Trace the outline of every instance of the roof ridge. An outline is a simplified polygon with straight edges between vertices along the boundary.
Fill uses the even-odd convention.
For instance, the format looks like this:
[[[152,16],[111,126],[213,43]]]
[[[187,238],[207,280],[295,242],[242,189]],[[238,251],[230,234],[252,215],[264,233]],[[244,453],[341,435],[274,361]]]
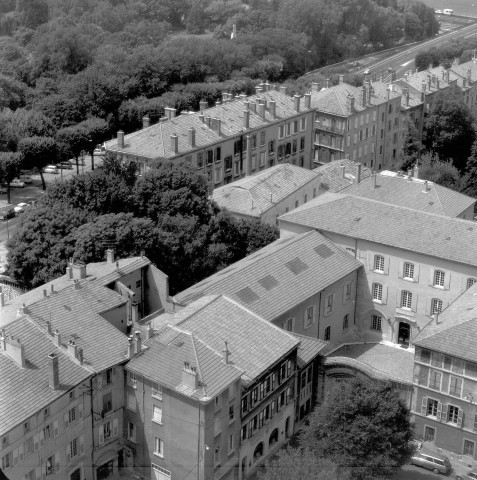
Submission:
[[[205,384],[202,380],[203,380],[203,377],[201,368],[199,358],[195,341],[196,340],[194,334],[191,332],[184,332],[191,336],[191,341],[193,349],[194,354],[196,361],[198,372],[200,376],[201,381],[201,385],[203,396],[207,396],[207,392]],[[197,340],[200,341],[199,337]],[[200,342],[203,343],[207,346],[204,342]]]

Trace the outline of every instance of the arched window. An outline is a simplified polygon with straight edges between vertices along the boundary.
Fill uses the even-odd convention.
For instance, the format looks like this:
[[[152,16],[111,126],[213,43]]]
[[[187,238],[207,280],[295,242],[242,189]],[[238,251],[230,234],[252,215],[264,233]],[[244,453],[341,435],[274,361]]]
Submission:
[[[262,456],[263,456],[263,442],[260,442],[255,448],[253,456],[254,462]]]
[[[279,431],[278,428],[275,428],[272,432],[269,438],[269,447],[270,447],[275,444],[278,440]]]

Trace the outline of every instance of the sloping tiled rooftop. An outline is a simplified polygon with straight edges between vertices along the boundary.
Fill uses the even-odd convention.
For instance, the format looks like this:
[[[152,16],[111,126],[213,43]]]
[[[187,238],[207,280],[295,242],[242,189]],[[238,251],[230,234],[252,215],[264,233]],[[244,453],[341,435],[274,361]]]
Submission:
[[[433,320],[426,325],[415,338],[412,342],[416,345],[477,363],[477,351],[475,347],[475,340],[477,337],[477,284],[475,284],[468,289],[443,311],[438,317],[438,324]]]
[[[321,180],[320,191],[338,192],[356,183],[358,167],[356,162],[348,159],[344,159],[340,160],[335,160],[319,167],[314,170],[322,176]],[[368,178],[373,174],[372,170],[361,165],[361,180]],[[344,175],[343,173],[342,166],[344,166]]]
[[[297,363],[299,368],[303,367],[317,356],[318,354],[323,353],[326,348],[329,347],[329,342],[320,339],[298,334],[296,332],[291,334],[300,341],[300,345],[298,349],[298,354]]]
[[[380,174],[367,179],[358,184],[349,187],[342,191],[343,193],[415,209],[420,211],[455,217],[476,203],[476,199],[434,183],[406,176],[398,176],[393,172],[384,171]]]
[[[302,187],[316,180],[319,175],[319,171],[306,169],[292,164],[281,164],[269,168],[253,176],[246,177],[213,190],[212,198],[222,207],[234,212],[259,218],[261,214],[267,211]]]
[[[214,397],[225,389],[232,382],[242,376],[242,370],[233,364],[225,364],[221,352],[213,349],[203,341],[195,334],[180,327],[165,325],[154,336],[144,342],[147,348],[142,350],[141,354],[133,358],[127,365],[127,369],[158,382],[167,387],[187,393],[196,398]],[[182,372],[185,362],[196,368],[199,376],[199,388],[194,391],[189,391],[182,385]]]
[[[407,75],[405,75],[402,81],[415,90],[415,91],[420,93],[425,85],[425,94],[433,93],[444,88],[447,88],[450,84],[447,80],[443,68],[439,69],[426,70]],[[449,75],[449,79],[450,83],[454,79],[452,75]]]
[[[0,370],[2,377],[0,384],[0,436],[7,432],[46,406],[89,377],[91,373],[72,359],[65,351],[56,347],[53,342],[52,338],[27,317],[13,321],[4,328],[7,337],[13,336],[21,341],[25,348],[26,367],[22,368],[4,352],[0,349]],[[58,353],[58,359],[60,388],[55,390],[49,387],[47,356],[53,353]]]
[[[414,352],[395,346],[391,346],[378,343],[366,343],[364,344],[348,344],[340,347],[328,355],[324,362],[326,366],[343,364],[360,369],[364,371],[373,378],[382,379],[389,379],[393,381],[411,385],[413,380]]]
[[[477,266],[477,225],[467,220],[438,215],[355,196],[338,193],[325,193],[289,213],[281,216],[279,220],[305,226],[325,232],[337,233],[348,237],[366,240],[461,263]]]
[[[175,326],[190,332],[202,339],[217,352],[223,351],[227,342],[231,362],[244,371],[242,379],[246,382],[251,381],[300,344],[299,339],[261,318],[246,308],[226,297],[218,295],[205,298],[193,310],[189,309],[187,317],[183,314],[177,316]]]
[[[191,152],[222,141],[227,137],[233,137],[239,135],[245,130],[243,123],[244,112],[247,108],[245,101],[258,105],[258,99],[266,100],[268,107],[270,99],[276,102],[276,112],[274,118],[270,113],[269,109],[265,107],[265,119],[261,118],[258,112],[258,108],[250,110],[249,129],[253,130],[269,124],[275,122],[298,115],[294,107],[294,99],[281,92],[271,90],[244,98],[240,97],[217,106],[189,114],[185,114],[156,124],[125,136],[123,149],[119,147],[116,139],[105,143],[106,150],[113,151],[150,159],[171,158]],[[208,119],[221,119],[220,135],[217,130],[208,125],[207,120]],[[178,151],[176,154],[171,147],[171,137],[175,133],[178,137]],[[189,128],[195,129],[195,146],[191,146],[189,142]],[[304,111],[304,100],[301,99],[300,111]],[[198,116],[205,115],[204,122]]]
[[[176,295],[174,301],[182,305],[186,305],[206,295],[225,295],[238,302],[258,315],[270,321],[276,318],[353,271],[361,267],[361,263],[348,253],[317,232],[308,232],[299,235],[278,240]]]

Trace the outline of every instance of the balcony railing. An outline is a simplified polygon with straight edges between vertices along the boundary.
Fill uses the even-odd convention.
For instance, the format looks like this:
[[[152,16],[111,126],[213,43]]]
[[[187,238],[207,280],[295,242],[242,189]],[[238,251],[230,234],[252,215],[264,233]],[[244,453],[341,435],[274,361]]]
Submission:
[[[328,123],[324,123],[319,121],[315,121],[315,129],[317,129],[340,134],[344,134],[345,130],[345,126],[333,125]]]

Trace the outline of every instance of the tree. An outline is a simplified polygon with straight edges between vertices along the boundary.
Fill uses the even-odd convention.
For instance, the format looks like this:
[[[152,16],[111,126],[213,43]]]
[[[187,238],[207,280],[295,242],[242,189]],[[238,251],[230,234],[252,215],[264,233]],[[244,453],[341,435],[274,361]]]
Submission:
[[[327,395],[323,404],[317,407],[310,417],[309,424],[305,426],[300,437],[300,445],[320,457],[328,459],[345,470],[349,471],[353,479],[358,480],[380,476],[389,477],[394,470],[408,463],[413,452],[410,442],[413,438],[413,432],[410,420],[410,413],[390,384],[375,383],[358,378],[353,378],[348,380],[337,382]]]
[[[465,170],[467,158],[470,156],[472,144],[476,138],[472,115],[468,107],[465,105],[457,88],[451,87],[447,89],[438,91],[435,95],[434,100],[433,109],[429,118],[427,132],[426,147],[436,153],[440,158],[452,161],[455,167],[461,172]]]
[[[56,163],[58,152],[58,145],[55,139],[51,137],[46,137],[34,136],[22,139],[18,145],[18,149],[23,155],[23,168],[26,170],[36,170],[40,175],[42,182],[43,190],[46,190],[46,186],[43,173],[43,168],[50,163]]]
[[[403,123],[404,125],[404,138],[400,166],[399,168],[405,171],[415,166],[418,160],[423,147],[419,139],[419,133],[414,123],[410,117],[406,116]]]
[[[79,124],[78,127],[82,129],[85,133],[87,140],[86,147],[87,145],[87,150],[91,157],[91,165],[93,171],[94,169],[94,151],[97,145],[105,140],[106,137],[109,130],[108,123],[104,120],[100,118],[95,117],[91,117]]]
[[[7,200],[10,205],[11,201],[10,182],[16,177],[18,176],[21,170],[22,156],[20,153],[15,152],[0,152],[0,182],[7,184]]]
[[[48,5],[46,1],[42,0],[16,0],[16,10],[19,15],[19,20],[21,25],[28,28],[34,29],[43,23],[48,22]]]
[[[440,185],[456,191],[461,191],[461,175],[455,166],[449,161],[441,161],[437,155],[430,153],[426,153],[421,156],[419,163],[419,177],[422,179],[431,181]]]
[[[76,126],[66,127],[61,129],[57,131],[56,136],[58,142],[67,146],[67,151],[75,158],[76,162],[77,174],[79,174],[79,157],[81,154],[81,152],[89,147],[89,140],[88,135],[86,130],[83,126],[79,125],[74,125]]]
[[[472,197],[477,198],[477,141],[475,141],[472,146],[471,155],[467,162],[467,170],[465,174],[462,179],[461,186],[461,192]]]

